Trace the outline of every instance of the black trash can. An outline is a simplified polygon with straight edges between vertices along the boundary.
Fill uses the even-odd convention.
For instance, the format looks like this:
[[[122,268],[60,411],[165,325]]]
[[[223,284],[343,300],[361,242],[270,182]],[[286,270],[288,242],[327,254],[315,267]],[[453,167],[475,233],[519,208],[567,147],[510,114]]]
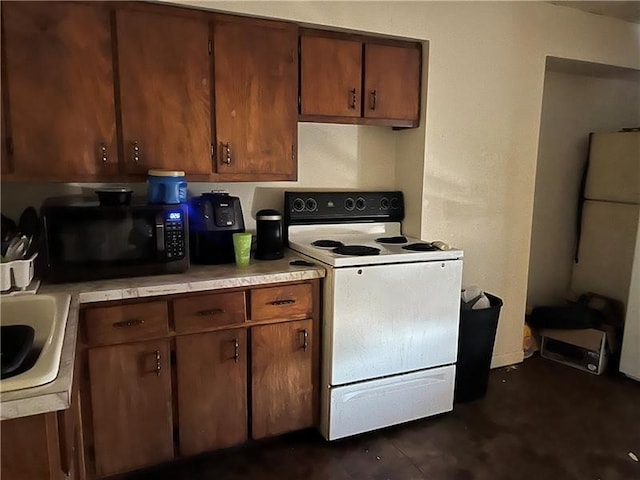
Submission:
[[[500,298],[485,292],[490,304],[488,308],[473,310],[461,310],[459,329],[458,348],[454,397],[454,402],[465,402],[475,400],[485,396],[487,388],[490,366],[500,310],[504,302]]]

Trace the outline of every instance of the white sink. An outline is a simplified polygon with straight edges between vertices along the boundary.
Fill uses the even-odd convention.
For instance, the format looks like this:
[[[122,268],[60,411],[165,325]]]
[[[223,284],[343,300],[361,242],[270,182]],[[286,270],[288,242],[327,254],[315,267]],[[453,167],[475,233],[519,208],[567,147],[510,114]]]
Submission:
[[[12,377],[0,380],[0,392],[4,392],[29,388],[45,384],[55,380],[58,374],[64,335],[70,303],[70,294],[22,295],[0,299],[0,325],[29,325],[34,329],[33,354],[38,356],[30,369]]]

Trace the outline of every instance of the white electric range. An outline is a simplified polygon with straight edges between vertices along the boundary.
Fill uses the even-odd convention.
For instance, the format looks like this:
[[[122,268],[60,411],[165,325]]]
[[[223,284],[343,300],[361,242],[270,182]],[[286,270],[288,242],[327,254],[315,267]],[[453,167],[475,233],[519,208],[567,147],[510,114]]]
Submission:
[[[285,225],[289,248],[325,265],[327,272],[323,285],[321,431],[328,441],[452,410],[456,359],[463,252],[439,242],[427,242],[401,235],[401,222],[404,217],[404,205],[402,192],[285,192]]]

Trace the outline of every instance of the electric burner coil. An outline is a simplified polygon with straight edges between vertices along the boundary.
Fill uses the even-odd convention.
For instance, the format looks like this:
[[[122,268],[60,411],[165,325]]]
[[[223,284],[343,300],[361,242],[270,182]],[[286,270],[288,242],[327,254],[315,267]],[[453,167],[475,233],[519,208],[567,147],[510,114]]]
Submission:
[[[376,239],[375,241],[382,244],[403,244],[408,242],[408,239],[404,236],[394,236],[392,237],[381,237]]]
[[[325,239],[322,239],[311,242],[311,245],[321,248],[335,248],[340,247],[344,245],[342,242],[334,240]]]
[[[364,246],[360,245],[344,245],[333,249],[332,252],[340,255],[357,256],[371,256],[380,254],[380,249],[373,247]]]

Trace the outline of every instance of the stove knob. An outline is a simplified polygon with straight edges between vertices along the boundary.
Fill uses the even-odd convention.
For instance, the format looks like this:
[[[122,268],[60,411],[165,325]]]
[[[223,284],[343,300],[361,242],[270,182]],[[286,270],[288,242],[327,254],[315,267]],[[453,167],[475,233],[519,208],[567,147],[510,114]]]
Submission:
[[[356,200],[355,205],[357,209],[361,211],[365,209],[366,207],[366,202],[364,198],[362,197],[358,197]]]
[[[292,207],[294,212],[301,212],[303,211],[305,206],[305,202],[300,198],[295,198],[292,203]]]
[[[400,202],[398,198],[396,197],[392,197],[390,203],[390,207],[395,210],[399,208],[400,208]]]
[[[387,197],[383,197],[380,202],[380,206],[382,210],[386,210],[389,209],[390,203],[388,198]]]
[[[347,211],[352,211],[355,207],[355,201],[353,200],[354,199],[350,197],[345,200],[344,207]]]
[[[305,203],[305,206],[307,210],[312,212],[316,210],[317,208],[317,204],[316,200],[312,198],[308,198]]]

